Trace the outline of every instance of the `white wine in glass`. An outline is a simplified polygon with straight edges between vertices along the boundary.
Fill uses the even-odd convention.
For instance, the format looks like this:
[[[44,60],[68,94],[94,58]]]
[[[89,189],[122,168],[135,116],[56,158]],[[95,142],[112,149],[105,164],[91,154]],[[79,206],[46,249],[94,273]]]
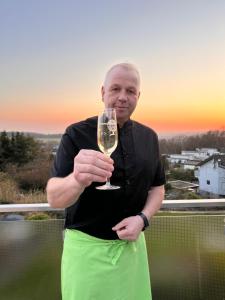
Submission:
[[[110,156],[115,149],[116,149],[118,142],[117,120],[116,117],[116,110],[112,108],[105,108],[103,112],[98,117],[97,138],[98,145],[101,151],[105,154],[109,156]],[[107,179],[106,184],[101,186],[97,186],[96,189],[103,190],[111,190],[118,189],[121,187],[117,186],[111,185],[109,179]]]

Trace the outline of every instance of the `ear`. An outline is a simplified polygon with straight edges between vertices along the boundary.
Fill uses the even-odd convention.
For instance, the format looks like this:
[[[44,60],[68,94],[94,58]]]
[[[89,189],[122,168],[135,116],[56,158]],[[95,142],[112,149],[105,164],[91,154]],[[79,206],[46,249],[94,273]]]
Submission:
[[[103,85],[101,89],[102,100],[104,103],[104,98],[105,90]]]

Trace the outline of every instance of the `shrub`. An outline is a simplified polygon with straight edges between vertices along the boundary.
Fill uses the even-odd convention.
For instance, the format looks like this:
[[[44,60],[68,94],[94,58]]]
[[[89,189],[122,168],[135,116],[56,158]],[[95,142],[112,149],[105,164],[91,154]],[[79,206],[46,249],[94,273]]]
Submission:
[[[170,183],[166,183],[165,186],[165,190],[168,191],[172,189],[172,185]]]
[[[20,194],[20,196],[18,200],[17,199],[17,203],[43,203],[47,202],[47,200],[46,193],[45,193],[41,191],[31,191],[31,192]]]
[[[0,173],[0,202],[1,204],[24,203],[42,203],[47,202],[47,200],[46,193],[42,191],[32,191],[27,193],[23,193],[19,190],[18,185],[10,176],[11,175],[1,172]]]
[[[48,158],[43,159],[39,157],[35,160],[25,165],[18,168],[16,165],[8,165],[6,170],[16,181],[18,184],[19,188],[23,190],[28,191],[32,190],[33,191],[40,190],[44,191],[49,177],[51,165],[52,165],[52,161]]]
[[[180,180],[189,181],[193,181],[195,180],[194,171],[192,170],[186,170],[182,169],[178,168],[180,169],[174,169],[170,170],[169,179],[172,180]]]
[[[201,199],[201,196],[197,194],[194,192],[187,192],[185,193],[184,194],[184,199]]]
[[[13,203],[18,200],[19,196],[19,191],[18,187],[16,183],[8,174],[1,172],[0,173],[0,203],[3,204],[8,204]]]
[[[50,217],[47,213],[37,212],[38,213],[34,213],[28,214],[25,218],[25,220],[46,220],[50,219]]]

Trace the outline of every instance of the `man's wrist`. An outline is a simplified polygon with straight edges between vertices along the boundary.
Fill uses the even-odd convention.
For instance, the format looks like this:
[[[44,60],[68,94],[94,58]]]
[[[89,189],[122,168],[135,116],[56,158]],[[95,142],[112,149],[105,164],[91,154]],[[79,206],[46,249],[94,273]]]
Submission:
[[[72,172],[69,176],[68,174],[68,181],[70,182],[68,182],[72,189],[73,188],[76,192],[81,193],[84,191],[85,187],[86,186],[84,186],[77,181],[74,177],[73,173]]]
[[[150,224],[149,220],[148,219],[144,213],[143,212],[139,212],[141,213],[136,214],[142,218],[144,226],[143,227],[142,231],[144,231]]]

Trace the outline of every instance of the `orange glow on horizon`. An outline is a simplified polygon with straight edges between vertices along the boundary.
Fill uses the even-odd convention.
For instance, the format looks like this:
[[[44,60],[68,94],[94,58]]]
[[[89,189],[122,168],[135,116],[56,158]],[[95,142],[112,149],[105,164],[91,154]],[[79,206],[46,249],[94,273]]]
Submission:
[[[167,89],[164,91],[156,90],[151,90],[143,88],[147,92],[142,94],[135,111],[131,118],[145,124],[158,132],[204,131],[213,130],[220,130],[225,128],[225,100],[223,92],[217,90],[217,94],[212,89],[202,92],[194,90],[186,93],[177,89],[172,91]],[[37,131],[49,133],[54,132],[63,132],[68,125],[98,114],[99,111],[103,108],[103,104],[99,96],[101,92],[95,91],[95,97],[91,96],[94,91],[90,91],[85,95],[79,95],[65,93],[57,98],[53,95],[44,101],[40,101],[34,98],[34,101],[28,101],[6,107],[8,103],[4,104],[5,108],[0,111],[0,130],[15,130],[26,127],[26,131]],[[79,98],[79,101],[74,100]]]

